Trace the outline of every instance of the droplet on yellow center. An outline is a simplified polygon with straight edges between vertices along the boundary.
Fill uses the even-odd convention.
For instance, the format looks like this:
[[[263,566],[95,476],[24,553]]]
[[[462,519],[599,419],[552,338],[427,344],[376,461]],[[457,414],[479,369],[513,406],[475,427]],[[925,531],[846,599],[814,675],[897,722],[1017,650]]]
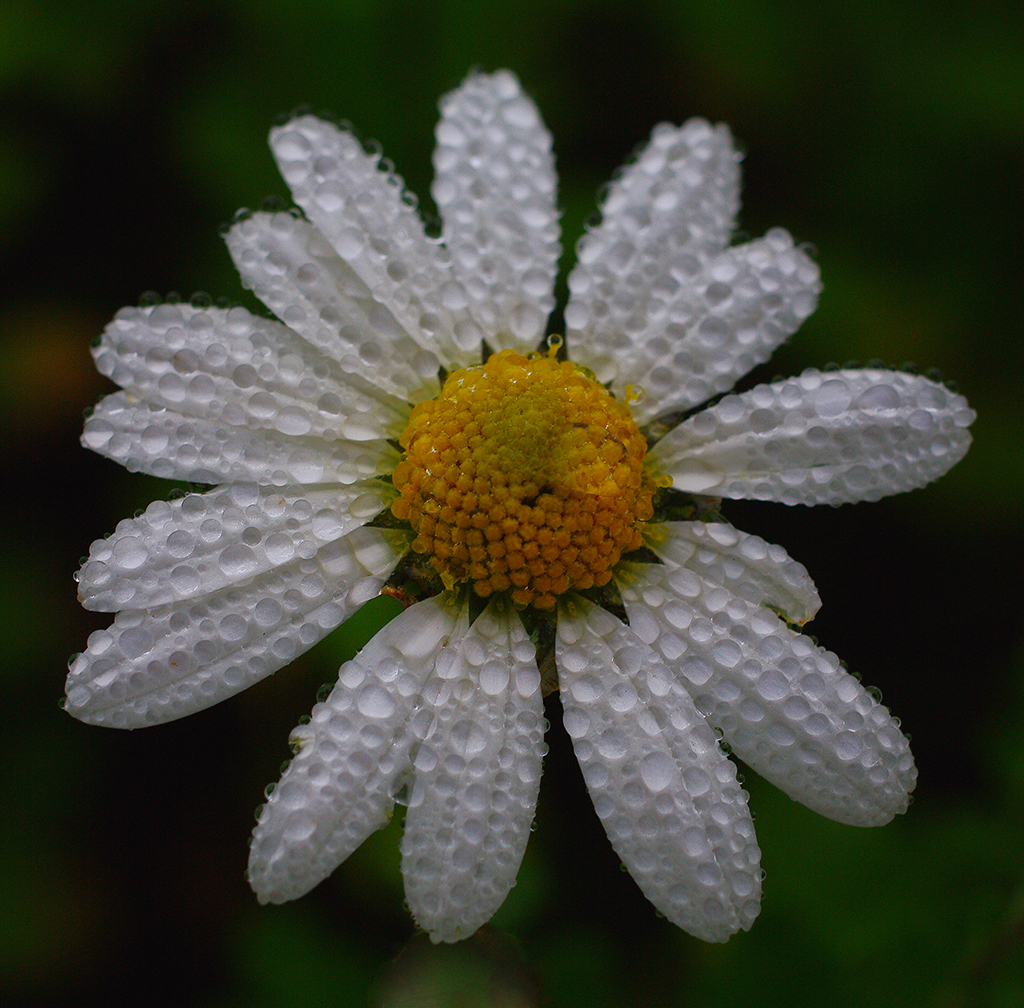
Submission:
[[[456,371],[447,380],[438,398],[417,405],[399,442],[406,454],[394,472],[394,484],[401,494],[392,505],[393,515],[410,523],[415,533],[412,550],[427,556],[447,587],[469,582],[481,597],[508,590],[516,607],[552,608],[560,593],[607,583],[621,554],[641,546],[643,523],[651,518],[654,482],[642,466],[647,445],[628,408],[571,363],[544,356],[526,357],[504,350],[480,366]]]

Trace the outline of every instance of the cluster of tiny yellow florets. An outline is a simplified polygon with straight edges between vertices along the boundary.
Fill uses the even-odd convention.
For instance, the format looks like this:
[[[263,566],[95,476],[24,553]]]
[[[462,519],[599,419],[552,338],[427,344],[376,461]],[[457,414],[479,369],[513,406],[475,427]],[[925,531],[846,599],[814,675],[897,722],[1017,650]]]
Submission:
[[[523,356],[504,350],[482,365],[453,372],[438,398],[418,404],[399,442],[406,455],[394,471],[393,482],[400,495],[391,506],[394,515],[414,528],[413,551],[425,555],[448,588],[468,581],[480,597],[508,590],[516,607],[553,608],[558,594],[608,583],[620,555],[641,546],[643,523],[651,518],[654,482],[642,465],[647,446],[627,407],[573,364],[550,355]]]

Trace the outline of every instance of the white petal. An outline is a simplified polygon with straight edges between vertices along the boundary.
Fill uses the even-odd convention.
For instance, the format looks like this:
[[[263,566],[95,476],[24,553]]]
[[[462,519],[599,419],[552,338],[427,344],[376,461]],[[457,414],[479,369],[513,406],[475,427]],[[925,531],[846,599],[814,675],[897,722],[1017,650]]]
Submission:
[[[739,160],[727,128],[695,119],[678,128],[665,123],[655,128],[650,142],[636,162],[626,167],[610,188],[602,206],[603,222],[578,243],[578,263],[569,277],[570,301],[565,314],[572,359],[595,370],[599,381],[607,382],[617,377],[620,363],[628,368],[629,359],[622,360],[622,352],[630,350],[637,327],[633,319],[648,319],[655,305],[664,301],[682,280],[688,281],[699,273],[707,259],[722,252],[728,242],[738,206]]]
[[[426,237],[421,219],[405,194],[401,180],[381,166],[379,157],[369,155],[351,134],[312,116],[302,116],[271,132],[271,147],[298,206],[366,286],[380,310],[369,314],[370,325],[391,337],[401,331],[414,337],[424,349],[438,354],[447,368],[460,365],[462,354],[455,336],[455,326],[469,320],[465,308],[453,308],[444,303],[443,290],[451,280],[450,263],[446,250]]]
[[[152,308],[124,308],[107,328],[95,352],[97,368],[136,399],[192,417],[273,434],[334,440],[341,436],[362,441],[396,436],[406,424],[408,408],[404,400],[356,387],[360,380],[347,375],[337,360],[276,321],[256,317],[244,309],[201,309],[185,304],[164,304]]]
[[[922,486],[944,474],[965,454],[971,440],[967,428],[975,417],[963,397],[924,377],[874,369],[821,372],[812,369],[793,379],[756,387],[742,395],[730,396],[679,425],[658,442],[648,455],[653,466],[672,477],[676,489],[724,497],[772,500],[788,504],[835,504],[876,499]]]
[[[363,527],[340,541],[326,544],[310,559],[297,561],[257,577],[243,587],[225,589],[205,599],[188,601],[147,611],[123,610],[110,628],[91,634],[86,652],[73,659],[67,681],[66,711],[86,722],[112,727],[135,728],[180,718],[230,697],[284,666],[329,633],[378,592],[402,555],[381,530]]]
[[[612,845],[648,899],[672,922],[705,941],[724,941],[737,930],[749,928],[759,910],[760,858],[745,794],[737,782],[735,768],[718,747],[715,735],[668,667],[631,630],[606,611],[581,601],[572,619],[564,607],[559,616],[556,657],[565,722],[591,794]]]
[[[651,527],[650,547],[665,563],[689,568],[714,585],[720,585],[754,605],[765,605],[782,614],[790,622],[802,624],[812,619],[820,607],[820,598],[806,568],[790,558],[782,547],[769,544],[758,536],[747,534],[726,523],[707,523],[695,521],[666,523]],[[656,537],[663,534],[667,536],[662,541]]]
[[[257,213],[236,222],[226,236],[227,244],[244,282],[284,322],[341,367],[361,389],[371,394],[376,386],[390,394],[382,399],[386,407],[392,395],[407,403],[436,396],[439,365],[436,355],[423,349],[377,302],[364,280],[328,244],[324,237],[307,221],[287,213]]]
[[[457,328],[455,335],[467,356],[477,353],[482,335],[493,346],[507,347],[526,353],[536,349],[555,301],[553,291],[559,253],[559,227],[555,204],[555,176],[550,137],[532,101],[524,95],[515,76],[505,70],[492,75],[475,74],[442,100],[434,163],[437,177],[431,191],[443,219],[443,238],[452,256],[453,277],[442,293],[443,302],[459,309],[466,303],[473,324]]]
[[[102,399],[86,422],[82,438],[83,445],[133,470],[164,478],[211,484],[237,482],[279,487],[325,483],[346,484],[394,470],[400,456],[386,441],[330,440],[310,434],[299,436],[190,416],[171,409],[135,401],[129,393],[115,393]]]
[[[685,568],[649,565],[644,578],[619,587],[632,628],[677,671],[699,710],[718,728],[737,756],[785,792],[825,817],[853,825],[882,825],[906,809],[917,775],[907,741],[891,714],[842,669],[836,657],[790,629],[769,610],[747,602]]]
[[[449,640],[466,634],[466,615],[454,615],[439,599],[430,599],[412,606],[383,628],[355,658],[341,667],[338,682],[325,702],[315,705],[310,723],[296,729],[291,738],[300,748],[262,811],[253,837],[249,863],[249,879],[261,902],[279,903],[300,897],[333,872],[371,833],[387,824],[412,764],[412,749],[415,742],[412,721],[425,682]]]
[[[625,397],[627,382],[641,386],[645,396],[631,408],[641,424],[669,411],[689,409],[729,389],[755,366],[768,360],[777,347],[795,332],[816,307],[820,286],[819,269],[782,229],[774,229],[763,239],[727,250],[704,264],[696,275],[687,278],[679,269],[669,272],[667,263],[652,292],[624,326],[623,335],[632,337],[633,347],[622,356],[629,361],[629,373],[621,374],[612,387],[620,397]],[[608,363],[595,362],[605,371]]]
[[[413,916],[434,941],[454,942],[470,935],[491,918],[514,885],[533,821],[541,773],[543,718],[540,679],[533,648],[517,615],[496,615],[489,606],[456,646],[454,635],[424,689],[413,757],[413,780],[402,845],[402,865],[406,895]]]
[[[82,604],[93,610],[148,609],[210,594],[301,558],[310,560],[324,544],[338,539],[364,524],[384,507],[385,486],[361,484],[323,488],[288,488],[283,494],[250,485],[238,484],[166,502],[154,502],[140,517],[122,521],[111,536],[93,543],[89,557],[78,574]]]

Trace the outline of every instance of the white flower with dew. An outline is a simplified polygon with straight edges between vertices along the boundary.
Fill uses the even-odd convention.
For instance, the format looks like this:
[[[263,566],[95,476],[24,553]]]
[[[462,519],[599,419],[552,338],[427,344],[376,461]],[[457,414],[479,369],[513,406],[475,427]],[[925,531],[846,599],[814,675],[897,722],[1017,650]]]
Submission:
[[[804,374],[725,398],[673,427],[663,422],[725,392],[796,330],[817,304],[819,270],[782,229],[732,247],[740,164],[727,129],[698,120],[656,127],[649,144],[612,184],[570,276],[565,339],[543,342],[560,249],[551,138],[514,76],[475,74],[443,101],[432,192],[443,221],[440,240],[430,238],[399,180],[342,128],[305,114],[272,131],[271,146],[300,211],[241,214],[226,239],[243,280],[281,321],[200,302],[123,309],[94,352],[99,370],[120,386],[87,420],[83,443],[135,471],[214,486],[149,508],[94,545],[78,576],[84,605],[117,615],[71,663],[65,709],[86,722],[130,729],[182,717],[228,697],[288,664],[381,591],[422,595],[342,667],[336,687],[292,737],[297,752],[262,812],[253,840],[248,877],[262,902],[296,899],[325,878],[408,797],[401,863],[411,913],[436,942],[463,939],[492,917],[514,883],[533,820],[544,750],[541,665],[553,654],[566,728],[611,844],[648,898],[673,923],[712,942],[749,927],[760,908],[760,857],[745,795],[718,740],[789,795],[825,816],[854,825],[880,825],[905,810],[917,773],[899,724],[826,652],[792,628],[812,618],[820,602],[806,571],[782,550],[718,520],[699,520],[694,495],[812,504],[870,500],[923,485],[946,471],[966,452],[973,415],[963,398],[926,378],[872,368]]]

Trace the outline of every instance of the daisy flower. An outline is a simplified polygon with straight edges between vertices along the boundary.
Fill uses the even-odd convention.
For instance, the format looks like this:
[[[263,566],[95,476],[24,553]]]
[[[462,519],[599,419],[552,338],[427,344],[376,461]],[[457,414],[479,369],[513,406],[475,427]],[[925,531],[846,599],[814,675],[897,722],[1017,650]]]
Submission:
[[[281,668],[383,590],[410,604],[340,670],[337,686],[291,737],[296,754],[262,811],[253,837],[248,877],[262,902],[288,901],[312,889],[406,802],[401,864],[411,913],[436,942],[463,939],[492,917],[514,883],[533,819],[544,751],[542,693],[555,687],[593,804],[618,855],[658,911],[693,935],[716,942],[750,926],[760,907],[760,857],[745,794],[722,745],[816,813],[853,825],[880,825],[905,810],[917,774],[899,723],[827,652],[796,630],[820,605],[807,571],[780,548],[725,524],[714,508],[721,497],[822,505],[871,499],[921,486],[948,470],[967,450],[972,413],[962,397],[923,377],[870,368],[814,372],[717,399],[797,329],[819,296],[819,270],[782,229],[732,247],[740,162],[727,130],[700,120],[657,127],[644,151],[613,181],[569,279],[564,338],[544,339],[560,249],[551,138],[513,75],[474,75],[442,102],[432,191],[443,225],[431,239],[400,180],[344,128],[305,114],[272,131],[270,144],[299,210],[239,214],[226,239],[241,276],[277,319],[198,301],[123,309],[95,349],[97,368],[123,389],[102,400],[85,426],[84,444],[134,471],[213,486],[151,507],[95,544],[78,576],[83,604],[117,615],[71,663],[65,709],[86,722],[130,729],[179,718],[227,698]]]

